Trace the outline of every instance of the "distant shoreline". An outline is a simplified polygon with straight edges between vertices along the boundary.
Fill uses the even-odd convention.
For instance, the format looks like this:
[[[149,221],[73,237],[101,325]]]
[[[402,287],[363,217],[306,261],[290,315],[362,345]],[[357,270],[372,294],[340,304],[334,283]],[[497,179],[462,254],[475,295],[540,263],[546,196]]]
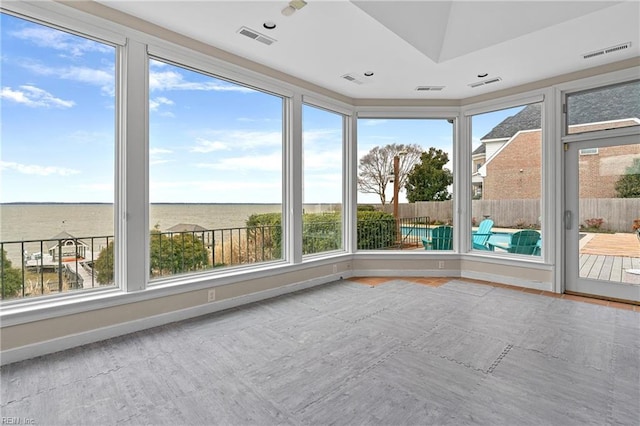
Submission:
[[[114,205],[114,203],[100,202],[9,202],[7,203],[0,203],[0,206],[11,205]],[[151,205],[279,205],[283,203],[276,203],[278,202],[268,203],[253,203],[249,202],[237,203],[213,203],[191,202],[165,202],[153,203],[152,201]],[[340,204],[328,202],[326,203],[306,203],[315,205],[322,204]]]

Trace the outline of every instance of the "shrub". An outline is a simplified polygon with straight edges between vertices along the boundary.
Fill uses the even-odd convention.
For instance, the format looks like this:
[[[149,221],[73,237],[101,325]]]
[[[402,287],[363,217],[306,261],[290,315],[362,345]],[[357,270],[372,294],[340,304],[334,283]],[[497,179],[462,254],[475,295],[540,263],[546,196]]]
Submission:
[[[360,204],[358,205],[357,206],[357,210],[358,212],[363,211],[376,211],[375,207],[373,205],[367,204]]]
[[[604,219],[600,218],[593,218],[589,219],[586,219],[585,222],[587,229],[591,229],[596,230],[600,229],[604,222]]]
[[[314,213],[304,215],[303,248],[303,253],[308,254],[341,248],[340,213]],[[358,249],[383,249],[392,246],[396,240],[396,223],[393,215],[381,211],[357,211],[357,241]],[[247,227],[272,226],[271,239],[264,241],[266,248],[273,250],[274,258],[279,258],[282,245],[281,231],[281,215],[278,213],[252,214],[246,222]]]
[[[2,298],[11,298],[16,296],[21,292],[23,283],[20,269],[12,267],[11,261],[7,258],[6,251],[3,249],[0,255],[2,256],[2,267],[0,284],[2,288],[1,292]]]
[[[249,229],[247,234],[250,241],[254,244],[261,243],[264,250],[269,251],[272,255],[273,259],[281,259],[282,236],[281,213],[263,213],[261,214],[252,214],[245,223]],[[268,227],[269,231],[262,235],[262,228]]]
[[[397,239],[396,234],[397,230],[394,216],[390,214],[382,212],[358,212],[357,219],[357,249],[382,249],[387,248],[393,245]]]
[[[333,213],[303,214],[303,254],[310,254],[339,249],[342,245],[341,234],[341,217],[340,213],[335,212]]]

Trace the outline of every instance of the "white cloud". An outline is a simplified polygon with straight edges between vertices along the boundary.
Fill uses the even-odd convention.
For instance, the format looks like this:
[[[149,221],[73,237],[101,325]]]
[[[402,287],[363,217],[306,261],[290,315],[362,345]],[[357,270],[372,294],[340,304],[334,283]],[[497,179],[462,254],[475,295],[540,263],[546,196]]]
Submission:
[[[196,138],[196,146],[193,146],[190,150],[190,152],[206,153],[218,151],[225,151],[230,149],[226,143],[219,141],[213,141],[207,140],[203,138]]]
[[[229,91],[247,93],[253,93],[255,90],[245,87],[213,79],[203,82],[193,82],[185,81],[183,75],[176,71],[169,70],[165,71],[150,71],[149,80],[149,85],[150,91],[158,90],[162,91],[175,90],[212,91]]]
[[[282,167],[282,157],[280,153],[271,153],[273,154],[261,155],[255,155],[227,158],[223,158],[218,161],[211,163],[202,163],[196,164],[196,167],[201,168],[205,168],[224,171],[243,171],[251,173],[259,171],[267,171],[271,172],[276,171],[281,171]]]
[[[334,142],[339,143],[341,140],[341,134],[342,130],[326,129],[318,129],[314,130],[308,130],[303,132],[303,139],[305,146],[309,146],[309,144],[314,144],[321,141],[324,142]]]
[[[51,166],[29,165],[11,162],[0,161],[0,170],[13,170],[23,174],[32,175],[47,176],[51,175],[68,176],[78,174],[81,172],[73,169]]]
[[[173,101],[165,97],[160,96],[149,100],[149,109],[152,111],[157,111],[160,106],[163,105],[174,105]]]
[[[157,147],[158,148],[152,148],[149,150],[150,158],[150,162],[149,160],[150,165],[156,165],[165,164],[174,161],[171,159],[167,159],[163,158],[163,155],[168,154],[172,154],[173,151],[165,148],[161,148]]]
[[[30,61],[21,61],[20,66],[36,74],[46,76],[53,76],[62,79],[76,81],[100,87],[104,95],[113,96],[115,92],[115,72],[113,67],[101,69],[80,66],[60,67],[52,67],[46,66],[38,62]]]
[[[114,193],[114,185],[111,183],[96,183],[92,184],[82,184],[75,186],[80,189],[87,190],[90,192],[99,192]]]
[[[274,132],[264,131],[221,130],[223,131],[209,131],[205,133],[210,137],[204,138],[198,138],[196,141],[199,145],[192,148],[190,152],[209,152],[222,149],[245,150],[251,150],[257,148],[273,147],[282,145],[282,134],[279,130]],[[216,141],[215,149],[199,149],[200,145],[199,141]]]
[[[305,171],[318,170],[323,170],[327,171],[332,170],[340,170],[342,167],[342,158],[341,151],[337,150],[335,151],[315,151],[305,150],[304,157],[304,167]]]
[[[149,151],[150,154],[153,155],[165,154],[169,154],[173,153],[173,151],[165,148],[151,148]]]
[[[0,98],[5,99],[31,107],[43,107],[47,108],[51,107],[64,108],[69,108],[75,105],[74,101],[61,99],[54,96],[50,93],[44,90],[31,85],[21,85],[16,91],[10,87],[3,87],[0,92]]]
[[[83,55],[87,52],[113,52],[114,48],[101,43],[80,37],[61,31],[41,26],[27,26],[17,31],[10,32],[9,35],[23,40],[27,40],[38,46],[52,48],[64,52],[64,56],[70,55],[74,57],[78,57]]]
[[[363,119],[359,120],[359,122],[366,126],[374,126],[387,123],[389,121],[386,119]]]

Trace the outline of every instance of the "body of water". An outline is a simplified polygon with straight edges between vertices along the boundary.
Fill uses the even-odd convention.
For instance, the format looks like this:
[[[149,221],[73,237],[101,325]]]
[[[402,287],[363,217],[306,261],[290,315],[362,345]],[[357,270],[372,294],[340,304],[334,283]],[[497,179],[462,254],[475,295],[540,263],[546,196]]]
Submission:
[[[0,242],[50,239],[64,231],[78,238],[97,236],[114,236],[114,221],[113,204],[68,204],[0,204]],[[196,224],[208,229],[244,227],[249,215],[263,213],[280,213],[282,208],[280,204],[151,204],[149,225],[151,229],[157,224],[162,232],[179,223]],[[305,204],[305,212],[315,212],[330,211],[340,206],[333,204]],[[10,261],[20,263],[20,251],[17,245],[6,245],[5,249]]]

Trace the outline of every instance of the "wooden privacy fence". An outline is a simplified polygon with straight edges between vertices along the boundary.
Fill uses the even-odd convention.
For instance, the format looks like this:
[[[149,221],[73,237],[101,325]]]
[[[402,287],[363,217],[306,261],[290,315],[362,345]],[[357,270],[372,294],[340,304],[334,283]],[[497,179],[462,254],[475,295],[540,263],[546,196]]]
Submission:
[[[530,199],[512,199],[508,200],[472,200],[472,214],[478,224],[485,216],[490,216],[496,227],[514,228],[519,227],[540,227],[541,210],[540,205],[540,200]],[[634,219],[640,218],[640,198],[604,198],[594,199],[580,199],[580,224],[584,226],[585,220],[599,218],[604,220],[602,229],[617,232],[632,232],[632,224]],[[453,214],[453,205],[452,200],[439,202],[435,201],[398,204],[399,217],[403,218],[428,216],[433,220],[448,222],[452,220]],[[393,206],[389,204],[384,206],[376,206],[385,212],[392,213]]]

